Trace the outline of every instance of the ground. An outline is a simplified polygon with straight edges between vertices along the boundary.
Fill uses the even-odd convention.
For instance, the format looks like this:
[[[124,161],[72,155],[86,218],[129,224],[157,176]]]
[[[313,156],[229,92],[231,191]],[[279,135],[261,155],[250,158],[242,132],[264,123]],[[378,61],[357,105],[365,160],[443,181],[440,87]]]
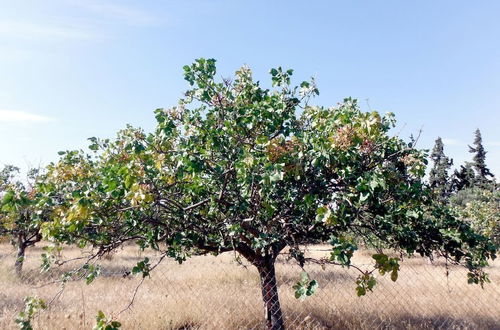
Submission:
[[[52,302],[49,309],[40,313],[33,323],[35,329],[91,329],[98,309],[122,322],[124,329],[213,329],[262,328],[264,315],[259,288],[258,274],[253,267],[239,264],[232,253],[216,256],[195,256],[181,265],[172,260],[165,260],[138,289],[133,305],[126,309],[141,278],[127,273],[130,268],[147,255],[154,261],[158,258],[154,252],[140,252],[133,246],[127,246],[118,252],[99,261],[103,268],[103,275],[89,286],[82,281],[68,283],[59,297]],[[300,278],[301,269],[283,256],[277,266],[279,291],[286,324],[292,329],[336,329],[413,328],[489,329],[500,328],[500,262],[496,261],[488,269],[492,281],[482,289],[476,285],[467,285],[465,269],[450,266],[448,278],[442,261],[431,262],[421,258],[404,259],[398,281],[394,283],[387,277],[377,276],[378,283],[373,292],[358,298],[355,292],[356,271],[334,266],[323,269],[318,265],[305,266],[310,275],[320,283],[318,293],[303,301],[295,299],[292,287]],[[5,243],[0,245],[0,329],[16,328],[13,319],[23,307],[24,296],[35,295],[49,301],[61,290],[60,285],[49,283],[71,265],[56,267],[49,273],[40,273],[40,257],[42,244],[29,250],[22,279],[16,278],[12,271],[15,253],[13,247]],[[355,254],[355,263],[370,265],[372,252],[363,249]],[[328,246],[311,246],[309,254],[317,256],[327,255]],[[66,248],[62,254],[65,259],[79,256],[82,252],[74,248]]]

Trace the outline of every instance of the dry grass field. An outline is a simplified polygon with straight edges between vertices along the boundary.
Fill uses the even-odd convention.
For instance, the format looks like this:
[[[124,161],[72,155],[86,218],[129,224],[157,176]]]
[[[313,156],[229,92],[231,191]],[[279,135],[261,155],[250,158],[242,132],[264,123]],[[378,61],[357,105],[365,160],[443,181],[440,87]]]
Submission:
[[[129,246],[110,257],[99,261],[103,268],[102,276],[89,286],[82,281],[68,283],[58,298],[34,319],[34,329],[92,329],[97,309],[117,318],[125,329],[237,329],[262,328],[264,314],[261,302],[258,276],[255,269],[238,264],[232,254],[194,257],[180,265],[171,260],[165,260],[140,287],[130,309],[125,310],[140,279],[125,272],[147,255],[154,261],[158,257],[153,253],[139,253],[134,246]],[[336,267],[327,267],[324,271],[320,266],[312,265],[306,267],[311,276],[319,281],[319,292],[304,301],[295,300],[292,286],[300,278],[301,268],[283,259],[277,266],[279,289],[285,320],[289,329],[462,329],[500,329],[500,262],[495,262],[489,269],[491,281],[484,289],[466,283],[466,273],[462,268],[452,267],[447,278],[445,268],[436,261],[433,265],[420,257],[404,260],[398,281],[394,284],[389,278],[378,276],[378,283],[373,292],[363,297],[356,297],[354,280],[357,275],[355,271]],[[10,245],[3,243],[0,247],[0,329],[16,329],[13,318],[23,307],[24,296],[35,295],[48,301],[61,289],[57,284],[45,284],[57,277],[65,270],[56,268],[49,273],[40,273],[40,255],[43,251],[38,246],[29,250],[22,280],[12,274],[14,251]],[[355,257],[357,264],[370,264],[370,251],[359,251]],[[327,247],[313,246],[309,253],[316,256],[327,255]],[[65,258],[77,257],[81,251],[69,247],[63,253]]]

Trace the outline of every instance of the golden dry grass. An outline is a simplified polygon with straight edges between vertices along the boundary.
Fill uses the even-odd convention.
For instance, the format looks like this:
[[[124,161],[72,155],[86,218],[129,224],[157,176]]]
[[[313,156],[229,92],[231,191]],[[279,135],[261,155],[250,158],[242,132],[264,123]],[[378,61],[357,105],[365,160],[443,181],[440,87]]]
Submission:
[[[261,302],[258,274],[254,268],[240,266],[231,254],[193,257],[181,265],[171,260],[165,260],[140,287],[132,307],[119,314],[129,303],[140,278],[123,274],[145,256],[157,258],[153,252],[139,254],[134,246],[128,246],[111,257],[99,261],[103,268],[103,275],[89,286],[82,281],[68,283],[61,296],[52,303],[49,309],[40,313],[33,322],[35,329],[92,329],[97,310],[102,310],[108,315],[115,315],[122,323],[124,329],[237,329],[262,328],[264,314]],[[354,280],[357,275],[356,271],[334,267],[322,268],[314,264],[306,267],[312,278],[318,279],[320,288],[316,295],[303,301],[294,299],[292,286],[300,277],[300,267],[281,259],[277,267],[280,297],[286,323],[290,329],[433,329],[437,328],[456,329],[500,329],[500,262],[495,262],[488,270],[492,283],[487,285],[484,290],[477,286],[466,285],[466,271],[457,267],[450,268],[450,275],[446,278],[444,267],[432,264],[420,258],[404,260],[398,281],[394,283],[387,278],[379,276],[375,291],[363,297],[356,297]],[[41,274],[39,270],[41,249],[37,246],[28,252],[23,279],[18,279],[11,273],[15,253],[10,245],[2,244],[0,248],[0,329],[15,329],[14,316],[22,309],[24,296],[35,295],[49,301],[61,288],[56,284],[39,287],[65,270],[56,268],[50,273]],[[361,251],[355,255],[356,264],[370,264],[370,251]],[[313,246],[309,253],[315,256],[327,255],[327,247]],[[81,251],[68,247],[63,253],[65,258],[77,257]]]

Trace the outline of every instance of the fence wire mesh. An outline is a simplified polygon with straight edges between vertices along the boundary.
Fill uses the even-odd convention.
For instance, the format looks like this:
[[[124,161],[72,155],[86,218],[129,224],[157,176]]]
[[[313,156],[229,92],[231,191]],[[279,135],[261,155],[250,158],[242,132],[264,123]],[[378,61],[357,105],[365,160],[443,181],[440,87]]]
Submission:
[[[34,329],[91,329],[95,324],[95,316],[100,309],[110,318],[120,320],[123,329],[266,329],[266,318],[280,318],[288,329],[500,329],[500,262],[496,261],[487,269],[491,282],[482,289],[476,285],[467,285],[466,269],[454,266],[446,267],[440,259],[433,262],[420,258],[406,259],[402,262],[398,280],[393,283],[388,276],[377,276],[377,284],[373,291],[362,297],[356,296],[355,281],[359,273],[352,269],[312,264],[304,266],[310,277],[319,283],[318,292],[303,300],[297,300],[293,286],[300,280],[302,269],[284,255],[279,257],[276,263],[276,283],[269,279],[253,265],[236,259],[234,254],[227,253],[217,256],[193,256],[180,265],[176,261],[165,258],[146,279],[130,273],[130,269],[147,256],[153,264],[161,256],[153,252],[138,252],[135,246],[127,246],[116,253],[96,261],[101,267],[101,274],[88,286],[85,278],[69,281],[62,287],[59,280],[64,273],[81,265],[81,258],[53,268],[46,272],[40,272],[42,246],[30,247],[25,258],[22,273],[18,275],[13,271],[16,253],[11,245],[3,242],[0,246],[0,329],[17,329],[15,318],[24,307],[25,296],[36,296],[48,302],[47,308],[36,314],[32,322]],[[62,251],[62,260],[68,260],[80,257],[83,251],[69,246]],[[360,250],[355,257],[357,264],[372,265],[371,252]],[[311,246],[308,253],[315,258],[328,255],[328,246]],[[277,314],[277,302],[281,305],[282,315]],[[267,291],[261,292],[261,283],[267,285]],[[267,298],[267,308],[264,308],[263,295]]]

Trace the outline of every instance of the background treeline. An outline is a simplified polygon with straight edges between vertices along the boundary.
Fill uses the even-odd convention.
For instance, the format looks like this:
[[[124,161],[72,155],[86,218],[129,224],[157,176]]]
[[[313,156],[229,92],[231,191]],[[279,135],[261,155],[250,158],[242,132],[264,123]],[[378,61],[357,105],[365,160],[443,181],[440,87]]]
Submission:
[[[491,237],[498,246],[500,242],[500,196],[499,185],[496,181],[495,177],[486,164],[486,151],[483,145],[481,133],[478,128],[474,134],[473,146],[469,146],[469,151],[472,155],[472,161],[462,164],[451,173],[451,168],[454,160],[445,155],[442,139],[438,137],[430,156],[432,164],[430,169],[428,183],[436,195],[436,202],[448,204],[462,218],[470,221],[475,229],[481,233]]]

